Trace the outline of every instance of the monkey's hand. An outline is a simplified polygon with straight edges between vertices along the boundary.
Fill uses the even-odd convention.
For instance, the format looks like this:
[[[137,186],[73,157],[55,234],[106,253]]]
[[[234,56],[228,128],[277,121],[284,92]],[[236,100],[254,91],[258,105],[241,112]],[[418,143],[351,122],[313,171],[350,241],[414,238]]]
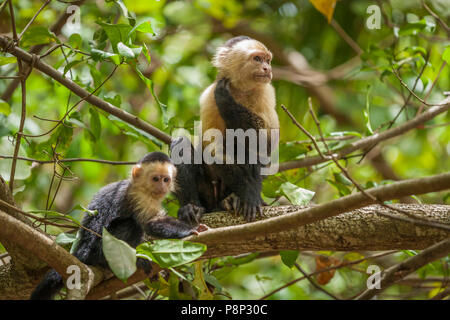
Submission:
[[[226,210],[235,214],[242,214],[244,219],[249,222],[250,222],[256,219],[256,217],[262,217],[262,205],[264,205],[263,201],[259,195],[253,195],[249,193],[242,194],[244,196],[239,197],[232,193],[220,203]]]
[[[179,208],[178,213],[178,219],[187,223],[191,225],[198,225],[202,216],[205,212],[205,208],[200,206],[198,206],[190,203],[188,204],[183,206]]]
[[[141,258],[137,258],[136,265],[139,268],[144,270],[144,271],[147,275],[151,273],[152,267],[151,268],[151,263],[149,260]]]
[[[209,227],[207,225],[203,224],[200,224],[197,226],[193,229],[192,228],[191,234],[193,235],[197,235],[201,232],[209,230]]]

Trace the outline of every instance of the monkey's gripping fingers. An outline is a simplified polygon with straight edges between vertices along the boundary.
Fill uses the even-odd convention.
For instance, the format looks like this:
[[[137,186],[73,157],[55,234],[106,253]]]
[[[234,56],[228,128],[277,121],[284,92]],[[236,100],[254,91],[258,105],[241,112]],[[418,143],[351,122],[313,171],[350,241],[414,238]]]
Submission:
[[[222,200],[221,204],[222,208],[235,215],[237,214],[239,207],[239,198],[233,193],[232,193],[224,199]]]
[[[198,226],[193,229],[192,228],[191,234],[193,235],[197,235],[201,232],[209,230],[209,227],[207,225],[203,224],[199,224]]]
[[[144,271],[147,275],[151,273],[152,267],[151,268],[151,263],[149,260],[142,258],[137,258],[136,262],[136,266],[139,268],[144,270]]]
[[[178,211],[178,219],[187,223],[191,225],[198,225],[202,216],[205,212],[205,208],[200,206],[199,206],[189,203],[189,204],[182,206]]]
[[[243,215],[244,219],[249,222],[254,220],[258,217],[263,217],[262,208],[263,203],[261,197],[259,196],[246,195],[240,198],[233,193],[232,193],[222,201],[222,207],[228,211],[234,214],[238,214]]]

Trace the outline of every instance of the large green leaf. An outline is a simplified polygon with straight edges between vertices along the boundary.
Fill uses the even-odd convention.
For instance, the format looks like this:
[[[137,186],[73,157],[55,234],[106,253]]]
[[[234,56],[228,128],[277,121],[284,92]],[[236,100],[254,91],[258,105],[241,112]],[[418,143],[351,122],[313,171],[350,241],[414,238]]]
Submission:
[[[52,43],[53,42],[59,42],[59,41],[55,35],[55,34],[49,31],[48,28],[41,26],[36,26],[28,29],[24,34],[20,42],[21,46],[25,47],[29,47],[35,45]]]
[[[130,35],[130,31],[132,30],[132,26],[125,24],[112,24],[101,22],[96,22],[102,27],[111,43],[113,50],[118,53],[117,50],[117,43],[121,42],[127,45],[131,45],[130,40],[133,36],[133,34]]]
[[[153,261],[163,268],[175,267],[192,261],[200,257],[206,250],[206,245],[177,239],[163,239],[159,240],[155,240],[152,242],[147,242],[140,245],[136,248],[137,256],[148,259]]]
[[[2,66],[8,64],[15,63],[17,62],[17,58],[15,57],[7,57],[1,56],[0,59],[0,66]]]
[[[73,243],[75,242],[77,237],[76,234],[65,233],[61,233],[56,237],[55,241],[57,244],[62,245]]]
[[[282,261],[287,267],[292,268],[294,265],[298,257],[299,253],[299,251],[295,250],[282,250],[284,251],[280,251],[280,256],[282,260]]]
[[[116,238],[112,235],[103,227],[102,240],[102,244],[103,252],[110,268],[117,278],[118,278],[125,282],[137,269],[136,264],[137,257],[136,256],[136,250],[134,249],[125,242]]]
[[[308,204],[313,197],[315,193],[315,192],[305,189],[299,187],[289,182],[286,182],[282,184],[280,188],[282,193],[292,204],[297,205],[304,205]]]

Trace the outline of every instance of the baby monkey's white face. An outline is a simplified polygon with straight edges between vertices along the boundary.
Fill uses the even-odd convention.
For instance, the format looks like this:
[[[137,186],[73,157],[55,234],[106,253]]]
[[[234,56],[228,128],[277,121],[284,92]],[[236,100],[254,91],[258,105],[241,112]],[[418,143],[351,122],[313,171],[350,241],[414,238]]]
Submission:
[[[171,163],[165,162],[155,162],[151,163],[144,163],[133,167],[132,175],[134,187],[148,193],[155,199],[162,199],[173,189],[173,182],[176,172],[176,168]]]

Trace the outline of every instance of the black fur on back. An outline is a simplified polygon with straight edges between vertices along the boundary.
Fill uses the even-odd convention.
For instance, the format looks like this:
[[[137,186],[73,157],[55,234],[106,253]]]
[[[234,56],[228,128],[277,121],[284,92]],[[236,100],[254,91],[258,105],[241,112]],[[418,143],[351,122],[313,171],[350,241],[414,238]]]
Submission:
[[[135,247],[140,243],[144,232],[143,227],[139,224],[135,218],[136,214],[132,204],[127,195],[127,191],[130,185],[130,180],[124,180],[112,183],[100,189],[88,206],[88,210],[97,210],[98,213],[94,215],[86,214],[82,222],[83,226],[101,235],[104,227],[112,234],[116,237],[127,242],[130,246]],[[86,229],[80,229],[80,240],[73,254],[76,257],[82,262],[89,265],[97,265],[108,268],[108,265],[102,250],[102,239]],[[43,281],[36,288],[29,299],[36,300],[49,299],[63,287],[63,278],[53,269],[46,274]]]
[[[226,47],[232,47],[237,43],[244,40],[249,40],[253,39],[247,36],[236,36],[238,37],[234,37],[226,41],[223,46]]]
[[[187,224],[169,216],[153,218],[147,223],[143,224],[137,219],[138,213],[128,191],[131,186],[131,180],[122,180],[108,185],[100,189],[88,206],[88,210],[97,210],[98,214],[86,214],[81,224],[88,229],[80,229],[80,239],[73,255],[85,264],[108,268],[108,264],[102,250],[102,239],[89,230],[101,235],[104,228],[115,237],[124,241],[134,248],[142,242],[144,233],[157,238],[173,239],[186,237],[193,233],[192,227]],[[51,299],[64,285],[62,277],[55,270],[51,270],[33,292],[30,298],[36,300]],[[153,152],[144,157],[140,162],[151,162],[155,161],[166,162],[170,161],[168,156],[159,152]],[[138,257],[137,266],[149,274],[152,265],[146,260]]]

